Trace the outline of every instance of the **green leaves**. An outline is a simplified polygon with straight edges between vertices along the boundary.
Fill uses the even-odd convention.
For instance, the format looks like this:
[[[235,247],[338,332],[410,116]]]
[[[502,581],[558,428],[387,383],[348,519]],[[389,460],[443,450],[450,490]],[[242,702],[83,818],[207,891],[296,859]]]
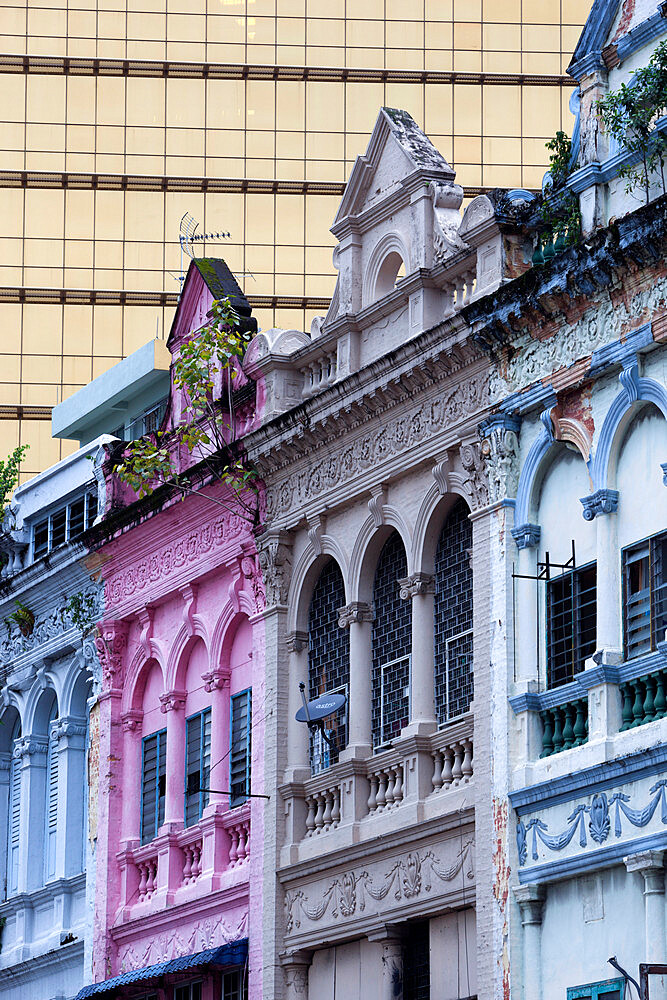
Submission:
[[[649,203],[651,174],[659,168],[664,193],[665,192],[664,155],[667,148],[667,137],[661,133],[655,133],[656,122],[667,111],[667,42],[663,41],[655,49],[647,65],[637,70],[630,84],[621,84],[618,90],[609,94],[596,105],[607,132],[619,145],[630,153],[635,161],[620,168],[619,176],[626,179],[626,190],[629,194],[639,183],[643,187],[646,203]]]
[[[18,483],[20,466],[25,454],[29,449],[29,445],[21,445],[13,450],[6,460],[0,460],[0,503],[2,507],[2,516],[0,520],[3,520],[7,511],[12,493]]]
[[[545,144],[550,153],[550,165],[551,185],[545,187],[541,209],[542,220],[550,233],[557,236],[567,244],[577,242],[581,228],[581,217],[578,198],[566,186],[571,171],[570,162],[572,155],[572,140],[560,129],[554,137]]]

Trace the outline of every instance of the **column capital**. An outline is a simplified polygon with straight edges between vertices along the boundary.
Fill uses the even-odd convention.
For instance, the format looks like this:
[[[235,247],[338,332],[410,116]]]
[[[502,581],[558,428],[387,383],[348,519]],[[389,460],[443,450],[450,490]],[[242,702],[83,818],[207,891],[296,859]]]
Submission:
[[[184,707],[187,692],[183,691],[172,690],[159,696],[161,707],[160,709],[163,714],[173,711],[177,711]]]
[[[289,633],[285,637],[285,641],[286,647],[289,653],[299,653],[308,647],[308,633],[303,631],[294,631]]]
[[[123,659],[126,650],[129,625],[127,621],[121,620],[109,620],[100,622],[94,642],[102,668],[104,681],[107,687],[122,686]]]
[[[389,923],[383,923],[368,931],[367,934],[368,941],[378,941],[388,944],[394,944],[402,942],[402,931],[400,926]]]
[[[419,596],[435,593],[435,579],[433,575],[420,572],[416,572],[409,576],[398,580],[400,599],[407,600]]]
[[[638,872],[644,877],[644,895],[665,894],[665,878],[664,855],[663,851],[647,850],[624,857],[623,861],[628,872]]]
[[[511,532],[518,549],[532,548],[539,545],[541,534],[541,526],[529,523],[512,527]]]
[[[293,536],[289,532],[282,530],[267,530],[256,537],[257,553],[265,594],[265,608],[287,605],[292,567],[292,552]]]
[[[513,890],[515,898],[520,908],[521,914],[521,918],[523,926],[532,925],[540,925],[542,922],[542,914],[544,902],[546,898],[546,886],[539,884],[534,883],[530,884],[515,886]]]
[[[287,1000],[298,997],[308,998],[308,970],[312,960],[312,951],[297,950],[289,953],[282,953],[279,958],[283,969]]]
[[[352,602],[338,610],[338,623],[340,628],[347,628],[353,623],[372,622],[374,618],[374,614],[371,605],[365,602]]]
[[[218,668],[204,672],[202,675],[205,690],[209,693],[215,690],[222,690],[230,681],[230,675],[229,671],[222,668]]]
[[[44,736],[36,736],[33,735],[20,738],[14,743],[13,756],[17,759],[39,755],[46,755],[48,750],[48,738]]]
[[[64,737],[85,737],[87,728],[85,718],[69,716],[59,718],[52,723],[50,731],[50,738],[53,744],[58,744]]]
[[[122,727],[125,732],[133,733],[140,727],[143,719],[143,711],[134,709],[136,710],[130,710],[122,714],[121,719]]]
[[[615,513],[617,511],[619,498],[619,492],[611,489],[600,489],[595,492],[585,497],[579,499],[583,507],[583,516],[585,520],[591,521],[596,517],[605,514]]]

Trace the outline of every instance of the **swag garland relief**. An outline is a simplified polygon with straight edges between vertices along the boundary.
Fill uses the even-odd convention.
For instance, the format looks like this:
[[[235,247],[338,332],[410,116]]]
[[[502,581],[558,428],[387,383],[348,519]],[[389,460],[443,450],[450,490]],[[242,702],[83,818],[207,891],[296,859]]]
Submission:
[[[442,891],[442,883],[452,882],[462,873],[463,888],[468,883],[474,886],[474,873],[472,855],[474,840],[469,838],[461,847],[451,865],[444,864],[432,850],[410,852],[400,857],[380,876],[366,869],[360,870],[350,869],[332,879],[315,894],[307,895],[302,889],[288,890],[285,895],[286,931],[290,934],[301,928],[302,921],[317,922],[327,915],[335,921],[363,914],[374,903],[382,903],[391,893],[395,902],[408,901],[421,895]]]

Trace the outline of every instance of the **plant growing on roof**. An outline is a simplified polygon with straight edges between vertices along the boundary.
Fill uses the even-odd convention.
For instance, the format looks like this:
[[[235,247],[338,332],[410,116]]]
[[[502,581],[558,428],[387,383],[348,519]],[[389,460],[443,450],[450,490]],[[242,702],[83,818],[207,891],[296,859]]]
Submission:
[[[28,637],[32,634],[35,624],[35,616],[33,611],[26,605],[18,600],[14,611],[8,615],[5,621],[9,634],[11,635],[12,626],[16,626],[24,637]]]
[[[98,605],[94,594],[80,591],[75,593],[70,598],[65,598],[65,602],[61,609],[61,614],[64,624],[70,623],[80,631],[83,639],[96,628],[96,623],[99,612]]]
[[[0,522],[3,522],[9,508],[10,499],[13,492],[18,483],[20,466],[25,454],[29,448],[29,445],[22,445],[15,448],[5,460],[0,460],[0,503],[2,510],[0,518]]]
[[[632,193],[637,184],[642,186],[646,204],[649,204],[651,176],[659,170],[664,195],[666,191],[665,172],[665,153],[667,149],[667,135],[662,131],[656,131],[657,120],[667,113],[667,42],[663,41],[655,49],[647,65],[638,69],[629,84],[622,83],[618,90],[608,94],[598,102],[597,109],[607,132],[630,156],[630,163],[623,164],[618,175],[626,180],[626,193]]]
[[[227,297],[213,302],[209,314],[210,319],[190,340],[184,343],[174,364],[173,385],[183,391],[182,423],[173,430],[159,430],[128,444],[116,469],[117,475],[141,497],[151,494],[159,485],[171,485],[184,497],[195,492],[186,474],[177,472],[174,459],[182,446],[199,461],[207,463],[214,477],[229,487],[232,494],[231,503],[219,498],[198,494],[231,512],[240,513],[255,525],[259,515],[257,474],[247,463],[237,446],[232,394],[232,385],[251,336],[241,327],[239,317]],[[228,412],[221,404],[221,396],[226,389]]]
[[[567,188],[567,181],[571,172],[572,142],[565,132],[559,130],[545,145],[550,154],[550,164],[547,181],[544,187],[540,217],[549,236],[544,256],[548,260],[553,254],[553,238],[556,237],[556,249],[559,250],[579,239],[581,224],[581,215],[577,196]]]

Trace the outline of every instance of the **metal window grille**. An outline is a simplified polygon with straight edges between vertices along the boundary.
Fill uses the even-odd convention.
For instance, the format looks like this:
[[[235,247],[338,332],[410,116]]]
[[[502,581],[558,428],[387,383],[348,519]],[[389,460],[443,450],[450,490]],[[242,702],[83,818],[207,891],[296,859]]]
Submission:
[[[149,843],[157,835],[157,831],[164,821],[166,784],[166,745],[167,733],[166,729],[146,737],[142,741],[142,788],[141,811],[141,844]]]
[[[222,1000],[247,1000],[247,968],[231,970],[223,974],[222,989]]]
[[[429,920],[408,925],[403,943],[403,1000],[430,1000],[430,935]]]
[[[435,559],[435,605],[434,609],[435,631],[434,641],[435,679],[435,705],[438,722],[442,724],[468,711],[473,695],[474,682],[473,667],[473,584],[470,557],[472,545],[472,526],[469,520],[469,509],[462,499],[456,502],[445,522],[437,545]]]
[[[211,758],[211,710],[210,708],[186,719],[186,756],[184,821],[186,827],[198,822],[209,800],[209,781]]]
[[[592,563],[580,568],[572,567],[564,574],[547,582],[547,681],[550,689],[572,681],[574,674],[584,669],[585,661],[596,649],[596,564]]]
[[[629,659],[656,649],[657,643],[664,640],[667,627],[667,533],[661,533],[623,551],[625,657]]]
[[[230,755],[230,807],[237,807],[246,801],[250,791],[251,765],[251,688],[231,696]]]
[[[85,493],[54,509],[45,518],[34,524],[32,531],[33,543],[33,558],[37,559],[46,554],[59,545],[77,538],[92,525],[97,515],[97,491],[88,489]]]
[[[157,404],[149,408],[134,419],[129,425],[128,440],[135,440],[145,435],[153,432],[159,429],[166,411],[167,399],[161,401]],[[122,432],[119,436],[123,437]]]
[[[410,663],[412,620],[411,602],[400,599],[398,580],[407,576],[407,562],[403,541],[395,531],[385,543],[379,557],[373,585],[374,619],[372,629],[372,729],[374,749],[378,749],[399,735],[401,730],[409,722],[410,702]]]
[[[325,694],[342,693],[347,696],[349,681],[349,630],[338,627],[338,613],[345,603],[344,583],[340,569],[334,561],[330,561],[322,571],[313,592],[309,609],[308,625],[309,663],[309,696],[311,700]],[[310,735],[310,758],[312,773],[318,773],[338,760],[339,753],[347,745],[348,723],[347,702],[336,714],[325,721],[331,745],[326,743],[319,732]]]

